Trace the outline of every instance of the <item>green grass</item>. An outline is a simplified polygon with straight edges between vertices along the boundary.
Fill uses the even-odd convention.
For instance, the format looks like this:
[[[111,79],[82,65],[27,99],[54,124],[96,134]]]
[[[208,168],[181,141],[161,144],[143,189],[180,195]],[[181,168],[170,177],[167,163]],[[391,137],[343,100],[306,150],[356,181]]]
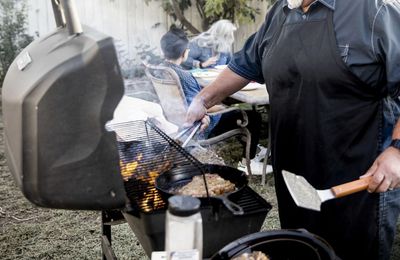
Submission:
[[[0,177],[1,186],[0,195],[1,210],[0,219],[0,259],[100,259],[101,255],[100,241],[101,229],[101,217],[99,212],[62,210],[39,208],[29,202],[22,194],[14,183],[7,168],[2,159]],[[112,240],[114,252],[119,259],[147,259],[144,252],[127,223],[119,225],[112,226]],[[276,204],[273,192],[272,178],[268,178],[266,187],[261,187],[259,177],[251,185],[262,194],[272,205]],[[280,229],[275,206],[268,215],[263,226],[263,230]]]
[[[101,231],[101,217],[99,212],[60,210],[40,208],[30,203],[22,194],[13,181],[4,156],[3,126],[0,118],[0,259],[101,259],[100,239]],[[114,252],[119,259],[147,259],[144,252],[129,226],[125,223],[120,225],[112,226],[112,240]],[[273,207],[265,219],[262,230],[273,230],[280,229],[273,180],[273,176],[269,174],[266,181],[266,185],[262,187],[260,176],[250,177],[250,186],[268,201]],[[231,141],[217,148],[230,165],[234,166],[241,158],[241,149],[236,141]],[[400,239],[397,235],[392,260],[400,259]],[[262,143],[266,145],[265,139]]]

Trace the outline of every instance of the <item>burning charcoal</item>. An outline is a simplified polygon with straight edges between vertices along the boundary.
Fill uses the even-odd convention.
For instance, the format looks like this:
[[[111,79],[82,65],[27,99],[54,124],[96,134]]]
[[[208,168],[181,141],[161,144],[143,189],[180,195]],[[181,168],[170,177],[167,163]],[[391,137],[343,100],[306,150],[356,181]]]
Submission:
[[[125,163],[135,161],[136,157],[141,154],[143,153],[143,148],[141,147],[143,142],[136,141],[132,141],[128,142],[117,142],[120,159]]]

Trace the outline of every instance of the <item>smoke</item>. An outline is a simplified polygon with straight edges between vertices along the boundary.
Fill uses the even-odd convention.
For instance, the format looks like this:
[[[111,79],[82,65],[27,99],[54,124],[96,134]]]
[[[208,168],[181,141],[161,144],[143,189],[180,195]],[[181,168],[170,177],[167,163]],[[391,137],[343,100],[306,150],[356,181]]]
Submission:
[[[216,149],[212,148],[211,146],[203,147],[199,145],[197,145],[190,148],[189,153],[202,163],[205,164],[212,164],[225,165],[225,161],[217,154]]]

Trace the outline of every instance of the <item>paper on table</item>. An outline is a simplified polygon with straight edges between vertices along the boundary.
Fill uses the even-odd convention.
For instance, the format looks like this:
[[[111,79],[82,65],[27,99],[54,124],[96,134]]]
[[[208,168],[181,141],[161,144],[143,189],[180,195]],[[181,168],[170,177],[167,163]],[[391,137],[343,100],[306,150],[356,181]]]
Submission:
[[[196,71],[192,72],[192,74],[194,77],[203,78],[214,78],[218,76],[219,74],[218,72],[209,70],[203,70],[201,71]]]
[[[114,118],[106,124],[106,128],[116,132],[119,137],[125,141],[131,141],[141,137],[139,137],[134,133],[138,131],[131,131],[121,130],[121,128],[116,126],[118,123],[122,123],[136,121],[141,120],[145,121],[149,118],[154,118],[158,122],[157,126],[161,128],[165,133],[169,135],[176,132],[178,130],[178,126],[167,121],[163,115],[162,109],[160,105],[155,103],[140,99],[127,96],[123,96],[123,97],[114,112]]]

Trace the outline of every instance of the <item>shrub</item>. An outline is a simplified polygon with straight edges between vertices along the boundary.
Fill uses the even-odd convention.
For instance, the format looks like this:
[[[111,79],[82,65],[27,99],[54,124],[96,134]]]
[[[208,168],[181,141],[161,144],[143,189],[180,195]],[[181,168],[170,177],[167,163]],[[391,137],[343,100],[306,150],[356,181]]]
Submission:
[[[137,55],[134,59],[130,58],[127,50],[125,45],[119,40],[115,40],[115,45],[122,76],[124,79],[128,79],[139,78],[144,77],[145,73],[145,68],[143,64],[144,63],[154,64],[158,64],[162,62],[162,58],[157,52],[157,48],[143,43],[139,43],[134,46]]]
[[[221,19],[228,19],[235,23],[246,23],[255,21],[256,15],[260,15],[260,8],[252,7],[251,3],[267,1],[268,3],[273,4],[277,0],[203,0],[145,0],[146,3],[153,1],[157,1],[161,2],[162,6],[166,13],[174,19],[179,21],[182,26],[193,34],[197,34],[208,29],[211,24]],[[202,28],[196,28],[186,16],[185,18],[185,11],[189,9],[193,5],[195,6],[202,21]]]
[[[9,67],[15,58],[20,52],[24,48],[33,40],[33,37],[26,34],[26,9],[25,1],[21,0],[0,0],[0,87],[2,86],[4,78]]]

